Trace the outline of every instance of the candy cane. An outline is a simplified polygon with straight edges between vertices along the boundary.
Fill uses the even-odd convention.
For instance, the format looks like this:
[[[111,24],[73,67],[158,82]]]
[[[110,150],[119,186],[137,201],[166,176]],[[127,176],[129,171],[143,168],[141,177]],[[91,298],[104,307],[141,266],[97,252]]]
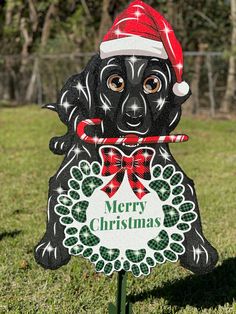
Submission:
[[[77,127],[77,134],[80,138],[82,140],[87,143],[95,144],[99,145],[106,144],[119,145],[124,143],[127,144],[139,144],[162,143],[175,143],[184,142],[188,140],[190,138],[186,135],[172,135],[158,136],[140,137],[131,133],[131,134],[124,136],[126,137],[108,138],[99,138],[95,136],[94,137],[88,136],[85,132],[85,127],[88,126],[100,125],[102,122],[102,120],[98,118],[94,118],[96,119],[87,119],[80,122]]]

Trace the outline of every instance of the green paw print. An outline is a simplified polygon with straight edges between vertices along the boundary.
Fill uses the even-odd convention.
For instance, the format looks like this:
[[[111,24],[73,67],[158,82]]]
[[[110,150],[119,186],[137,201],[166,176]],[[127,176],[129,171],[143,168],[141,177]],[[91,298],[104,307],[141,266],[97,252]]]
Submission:
[[[99,238],[92,233],[89,228],[86,225],[82,227],[79,233],[79,237],[81,242],[83,245],[91,247],[96,245],[100,242]]]
[[[109,261],[113,261],[117,259],[120,253],[119,249],[111,249],[101,246],[100,249],[100,253],[104,260]]]
[[[163,180],[154,180],[156,181],[152,181],[149,186],[156,192],[161,201],[164,201],[168,199],[170,195],[171,191],[169,184],[167,183]]]
[[[184,238],[180,235],[176,233],[173,233],[170,237],[165,230],[161,230],[156,238],[153,239],[148,242],[148,246],[153,250],[155,251],[154,256],[155,260],[159,263],[164,263],[165,259],[170,261],[172,262],[177,260],[178,258],[178,254],[180,254],[184,253],[184,246],[180,243],[182,242]]]
[[[121,264],[118,258],[120,254],[120,250],[118,249],[112,248],[114,249],[103,247],[105,246],[101,246],[99,249],[100,259],[98,254],[93,254],[95,255],[91,256],[90,261],[95,264],[95,268],[97,272],[103,272],[107,275],[110,275],[114,270],[118,270],[121,268]]]
[[[169,237],[166,231],[165,230],[161,230],[163,231],[160,231],[156,238],[152,239],[148,242],[148,246],[152,249],[156,251],[159,251],[164,249],[168,246],[169,242]]]
[[[69,187],[74,190],[77,191],[81,189],[84,196],[89,197],[91,196],[98,187],[102,185],[103,181],[99,178],[97,176],[100,172],[100,166],[99,164],[95,162],[91,165],[86,161],[81,161],[78,167],[74,166],[71,170],[71,174],[72,178],[69,182]]]
[[[86,215],[86,211],[88,207],[89,204],[88,201],[80,201],[76,203],[75,203],[72,208],[71,212],[74,219],[79,222],[82,223],[84,223],[85,222],[87,218]]]
[[[153,177],[158,179],[152,181],[149,185],[151,189],[153,189],[157,194],[161,201],[166,201],[170,196],[172,194],[176,196],[180,194],[184,191],[184,186],[180,185],[183,179],[183,176],[181,172],[175,172],[175,168],[171,165],[167,165],[162,172],[161,166],[156,166],[153,171]]]
[[[146,251],[145,249],[135,250],[128,249],[127,251],[126,249],[126,256],[130,261],[134,263],[138,263],[142,261],[145,257],[146,255]]]

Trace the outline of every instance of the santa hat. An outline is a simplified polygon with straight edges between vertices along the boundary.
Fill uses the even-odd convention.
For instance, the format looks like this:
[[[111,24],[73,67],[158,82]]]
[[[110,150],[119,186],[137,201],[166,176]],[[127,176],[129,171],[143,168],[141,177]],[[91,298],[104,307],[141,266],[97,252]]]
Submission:
[[[162,15],[151,7],[140,0],[136,0],[131,3],[126,10],[117,17],[112,27],[104,37],[100,47],[100,55],[102,59],[119,55],[135,55],[156,57],[162,59],[169,59],[175,73],[177,82],[174,84],[173,89],[174,94],[181,96],[187,95],[189,91],[189,85],[184,81],[182,81],[183,65],[183,54],[181,46],[177,39],[171,26]]]

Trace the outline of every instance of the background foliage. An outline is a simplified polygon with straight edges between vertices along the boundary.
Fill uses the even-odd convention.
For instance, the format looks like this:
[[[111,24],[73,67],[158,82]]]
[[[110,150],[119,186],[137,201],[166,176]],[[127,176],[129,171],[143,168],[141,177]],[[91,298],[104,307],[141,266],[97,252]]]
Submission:
[[[66,1],[58,0],[44,0],[40,1],[32,0],[1,0],[0,21],[0,91],[1,99],[12,104],[12,101],[16,103],[52,101],[56,97],[56,93],[66,79],[71,75],[80,71],[87,62],[93,52],[97,51],[103,36],[111,25],[114,18],[132,1],[122,0],[70,0]],[[147,0],[146,2],[164,14],[171,23],[185,51],[195,51],[195,57],[186,57],[185,68],[185,75],[190,82],[195,99],[193,97],[191,106],[193,112],[197,111],[199,106],[208,108],[209,98],[208,82],[206,64],[206,56],[211,50],[222,54],[210,59],[213,66],[212,74],[215,96],[216,109],[226,112],[232,111],[235,106],[235,83],[236,19],[236,0],[201,0],[197,1],[191,0]],[[204,97],[198,96],[200,88],[201,93]],[[225,99],[226,90],[228,90],[227,99]],[[228,61],[233,58],[233,63]],[[229,74],[231,79],[229,83]]]

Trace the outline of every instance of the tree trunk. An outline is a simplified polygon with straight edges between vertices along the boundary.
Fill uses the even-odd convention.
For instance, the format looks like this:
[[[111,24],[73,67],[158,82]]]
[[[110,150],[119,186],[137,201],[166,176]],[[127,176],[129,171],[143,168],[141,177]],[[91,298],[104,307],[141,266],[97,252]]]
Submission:
[[[220,111],[225,113],[229,113],[232,101],[234,96],[235,90],[235,79],[236,73],[235,56],[236,38],[236,0],[231,0],[231,11],[232,29],[231,50],[231,55],[229,59],[228,72],[226,89],[222,104],[220,110]]]
[[[32,24],[32,28],[33,32],[36,32],[38,27],[38,16],[37,11],[35,7],[35,4],[33,0],[28,0],[29,8],[30,19]]]
[[[11,80],[11,75],[10,75],[12,67],[10,60],[8,57],[6,57],[5,62],[5,70],[3,74],[3,78],[1,80],[1,85],[3,86],[1,94],[2,95],[2,99],[9,101],[11,99],[12,95],[12,90],[11,85],[12,87]],[[11,25],[12,21],[12,17],[14,8],[14,4],[10,2],[6,4],[5,17],[5,26],[7,26]]]
[[[195,59],[194,66],[194,71],[193,78],[191,82],[191,87],[192,95],[191,99],[192,109],[192,114],[197,114],[198,111],[200,107],[200,103],[199,86],[201,74],[201,68],[203,60],[202,54],[201,56],[200,54],[193,58]],[[198,46],[198,52],[200,53],[204,52],[207,47],[205,44],[199,43]]]
[[[86,16],[91,22],[93,19],[90,12],[85,0],[81,0],[81,3],[83,7],[86,14]]]
[[[31,76],[27,89],[25,98],[26,100],[26,102],[32,102],[34,101],[33,97],[35,89],[35,86],[37,81],[38,71],[38,58],[35,58],[34,61],[33,68]]]
[[[6,4],[5,22],[6,27],[7,26],[11,25],[12,21],[12,17],[14,8],[14,3],[10,1],[10,2]]]
[[[29,48],[32,42],[32,37],[31,33],[30,35],[27,27],[27,23],[26,18],[22,17],[21,20],[20,24],[20,28],[23,38],[24,36],[24,41],[21,54],[22,54],[23,59],[24,58],[28,57],[29,52]]]
[[[99,46],[100,42],[101,42],[103,37],[111,25],[112,23],[111,18],[109,14],[109,10],[110,0],[103,0],[102,9],[102,13],[98,35],[95,40],[95,49],[97,50]]]
[[[175,20],[175,14],[176,14],[174,6],[174,1],[172,0],[168,0],[167,3],[167,18],[170,24],[174,27],[176,25]]]
[[[50,34],[51,26],[51,21],[52,23],[51,17],[55,15],[57,11],[57,3],[53,2],[54,3],[51,3],[45,17],[44,23],[42,31],[41,42],[41,47],[45,47]]]
[[[210,99],[210,111],[211,117],[213,117],[215,116],[215,112],[216,106],[214,94],[214,86],[213,73],[211,59],[211,57],[208,53],[207,58],[207,60],[208,78],[209,97]]]

